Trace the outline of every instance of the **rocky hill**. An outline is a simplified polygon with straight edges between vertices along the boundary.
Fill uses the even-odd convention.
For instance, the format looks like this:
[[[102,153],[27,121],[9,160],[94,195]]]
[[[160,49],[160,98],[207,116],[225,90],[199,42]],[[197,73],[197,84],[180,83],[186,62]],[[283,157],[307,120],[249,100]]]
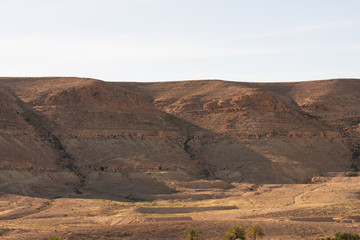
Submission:
[[[105,82],[93,79],[71,78],[0,78],[0,191],[19,194],[52,197],[79,194],[85,195],[98,194],[129,198],[176,192],[179,185],[201,179],[229,182],[272,183],[309,183],[314,176],[326,176],[335,172],[352,171],[360,167],[360,79],[340,79],[292,83],[250,83],[213,80],[147,83]]]

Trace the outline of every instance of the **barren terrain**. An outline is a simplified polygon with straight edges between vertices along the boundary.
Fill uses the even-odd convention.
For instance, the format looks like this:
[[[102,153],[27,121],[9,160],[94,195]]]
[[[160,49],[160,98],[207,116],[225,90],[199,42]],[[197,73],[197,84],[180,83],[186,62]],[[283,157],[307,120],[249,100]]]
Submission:
[[[190,226],[198,229],[203,239],[222,239],[227,228],[233,225],[246,227],[256,223],[264,228],[266,239],[315,239],[331,235],[338,230],[360,233],[360,178],[354,176],[360,165],[360,79],[340,79],[293,83],[246,83],[214,80],[150,83],[105,82],[93,79],[71,78],[0,78],[0,239],[44,239],[53,235],[61,235],[73,239],[182,239],[185,231]]]
[[[150,201],[131,201],[127,199],[113,198],[109,196],[85,194],[81,196],[71,196],[53,199],[4,194],[0,198],[0,228],[3,239],[45,239],[50,236],[59,235],[73,239],[183,239],[186,228],[191,226],[197,228],[204,239],[222,239],[226,231],[230,226],[235,225],[246,227],[255,224],[262,226],[266,234],[266,239],[317,239],[321,237],[331,236],[336,231],[359,232],[360,226],[360,218],[359,177],[335,177],[326,179],[326,182],[309,184],[236,184],[231,188],[211,188],[205,189],[179,188],[179,193],[168,195],[156,195],[156,200]]]

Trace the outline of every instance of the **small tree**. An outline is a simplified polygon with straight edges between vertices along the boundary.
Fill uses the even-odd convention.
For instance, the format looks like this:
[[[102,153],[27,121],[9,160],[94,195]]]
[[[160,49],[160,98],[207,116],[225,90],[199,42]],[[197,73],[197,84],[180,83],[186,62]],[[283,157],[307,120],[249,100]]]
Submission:
[[[195,228],[189,227],[186,232],[186,235],[185,240],[199,240],[200,238],[200,236],[198,232]]]
[[[237,240],[235,239],[245,240],[245,232],[243,228],[237,226],[233,226],[229,228],[224,238],[224,240]]]
[[[252,225],[254,226],[250,226],[247,230],[246,236],[255,240],[259,238],[261,238],[265,236],[264,232],[261,227],[257,225]]]

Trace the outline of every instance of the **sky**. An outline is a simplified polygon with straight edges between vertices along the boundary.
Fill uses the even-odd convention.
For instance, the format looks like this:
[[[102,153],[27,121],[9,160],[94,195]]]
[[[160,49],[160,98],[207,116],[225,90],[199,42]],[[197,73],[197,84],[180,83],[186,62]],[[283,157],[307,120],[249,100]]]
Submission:
[[[314,80],[336,78],[360,78],[360,0],[354,0],[30,0],[0,0],[0,76],[70,76],[95,78],[110,81],[160,81],[210,79],[259,82],[274,82]]]

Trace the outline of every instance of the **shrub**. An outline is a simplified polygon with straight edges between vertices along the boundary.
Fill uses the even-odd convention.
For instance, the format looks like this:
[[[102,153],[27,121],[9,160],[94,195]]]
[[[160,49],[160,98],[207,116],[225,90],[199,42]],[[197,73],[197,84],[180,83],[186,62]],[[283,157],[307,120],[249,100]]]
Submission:
[[[329,238],[324,238],[321,240],[360,240],[360,235],[356,234],[349,233],[345,232],[336,232],[333,238],[327,237]]]
[[[246,236],[255,240],[259,238],[261,238],[265,236],[263,229],[260,226],[256,225],[252,225],[254,226],[250,226],[247,230]]]
[[[236,237],[232,234],[227,233],[224,237],[224,240],[236,240]]]
[[[224,240],[237,240],[235,239],[245,240],[245,232],[243,228],[237,226],[233,226],[229,228],[224,238]]]
[[[358,172],[347,172],[346,175],[348,177],[355,177],[359,176]]]
[[[200,238],[200,236],[198,232],[195,228],[189,227],[186,232],[186,235],[185,240],[199,240]]]
[[[66,238],[64,238],[60,236],[52,236],[47,239],[49,240],[69,240]]]

